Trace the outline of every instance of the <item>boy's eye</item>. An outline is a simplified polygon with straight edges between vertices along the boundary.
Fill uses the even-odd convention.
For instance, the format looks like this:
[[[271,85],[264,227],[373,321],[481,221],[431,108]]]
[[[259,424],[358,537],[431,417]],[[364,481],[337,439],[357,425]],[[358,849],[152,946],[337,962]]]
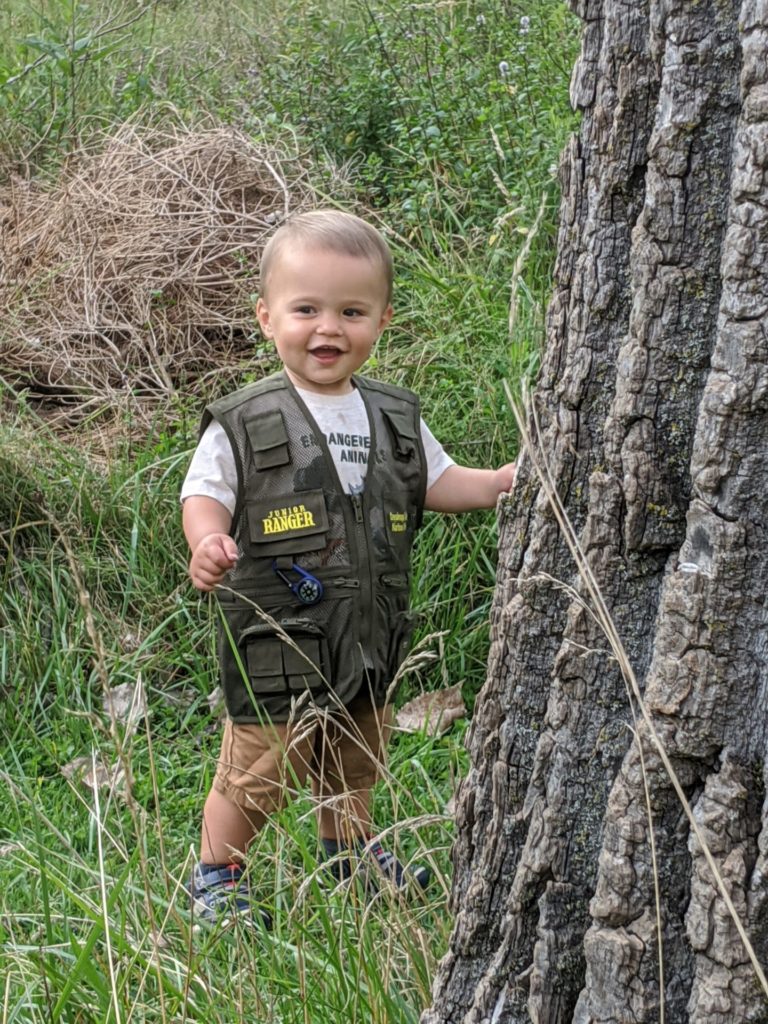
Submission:
[[[354,318],[364,315],[362,310],[355,308],[345,308],[342,314],[346,317]]]
[[[315,311],[311,305],[302,305],[298,307],[297,306],[295,311],[301,314],[308,315],[312,314]]]

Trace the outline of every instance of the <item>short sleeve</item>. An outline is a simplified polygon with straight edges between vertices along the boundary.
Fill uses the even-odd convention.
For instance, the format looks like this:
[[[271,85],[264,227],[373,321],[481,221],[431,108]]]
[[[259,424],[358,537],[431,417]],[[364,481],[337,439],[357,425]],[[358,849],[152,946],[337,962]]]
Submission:
[[[192,496],[204,496],[214,498],[227,508],[231,515],[234,513],[237,497],[237,469],[230,442],[222,426],[213,420],[206,429],[196,448],[181,490],[181,502]]]
[[[446,453],[443,447],[436,439],[422,419],[421,424],[421,435],[427,463],[427,491],[431,488],[448,468],[455,465],[455,461]]]

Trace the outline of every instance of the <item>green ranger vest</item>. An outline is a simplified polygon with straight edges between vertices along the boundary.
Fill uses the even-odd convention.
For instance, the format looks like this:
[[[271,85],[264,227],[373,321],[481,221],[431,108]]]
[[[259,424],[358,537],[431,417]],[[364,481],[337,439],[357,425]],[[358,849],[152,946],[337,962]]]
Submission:
[[[286,375],[281,372],[210,405],[203,416],[202,431],[213,418],[221,424],[232,445],[238,476],[238,496],[231,530],[241,558],[224,580],[225,590],[217,592],[222,618],[218,647],[223,690],[229,714],[235,722],[286,721],[297,698],[330,708],[349,703],[360,692],[371,692],[377,704],[384,704],[389,686],[409,648],[412,630],[409,608],[410,556],[414,535],[420,524],[426,487],[426,461],[421,438],[418,398],[412,392],[359,377],[353,378],[367,408],[371,437],[364,491],[358,495],[344,494],[324,436]],[[321,582],[324,596],[315,604],[303,604],[287,584],[302,582],[297,567]]]

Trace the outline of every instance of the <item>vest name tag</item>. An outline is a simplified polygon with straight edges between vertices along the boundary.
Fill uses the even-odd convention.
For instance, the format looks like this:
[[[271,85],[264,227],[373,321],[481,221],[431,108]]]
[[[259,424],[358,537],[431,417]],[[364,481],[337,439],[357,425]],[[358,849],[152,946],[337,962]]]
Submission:
[[[321,547],[324,543],[322,536],[328,529],[328,519],[324,493],[320,489],[273,496],[271,499],[247,502],[247,511],[250,541],[257,545],[294,540],[300,543],[296,550],[300,550],[304,538],[315,537]],[[314,550],[319,546],[314,542],[309,549]]]
[[[289,508],[274,509],[262,520],[263,534],[272,536],[298,530],[312,528],[316,526],[312,512],[303,505],[293,505]]]

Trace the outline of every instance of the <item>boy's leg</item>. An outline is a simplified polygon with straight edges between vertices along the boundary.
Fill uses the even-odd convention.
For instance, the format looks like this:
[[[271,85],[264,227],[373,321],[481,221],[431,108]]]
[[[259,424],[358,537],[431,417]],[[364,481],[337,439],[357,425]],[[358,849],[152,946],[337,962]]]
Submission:
[[[349,846],[353,845],[356,839],[368,837],[373,827],[370,813],[371,797],[371,788],[337,796],[321,798],[317,813],[318,833],[321,839],[325,839]]]
[[[393,710],[391,705],[375,707],[367,694],[357,698],[346,708],[324,718],[319,725],[315,735],[312,791],[318,802],[318,830],[321,839],[343,846],[353,846],[358,839],[366,839],[372,832],[370,809],[372,787],[381,776],[386,764],[386,750],[392,730]]]
[[[287,723],[255,724],[236,724],[227,719],[215,778],[205,805],[201,844],[201,860],[210,864],[242,859],[250,842],[272,813],[283,805],[287,796],[306,780],[312,755],[314,737],[311,733],[295,735]]]
[[[381,873],[399,889],[405,889],[411,881],[423,889],[428,885],[431,873],[428,867],[417,865],[403,866],[375,837],[370,813],[371,793],[374,784],[383,775],[386,765],[386,750],[393,728],[393,709],[391,705],[376,708],[366,695],[357,699],[318,728],[315,743],[315,762],[312,774],[313,792],[318,799],[318,819],[321,844],[326,856],[333,857],[349,849],[376,862]],[[336,878],[347,878],[353,868],[349,859],[342,857],[331,865]]]
[[[200,848],[200,862],[206,864],[223,864],[241,861],[248,845],[263,823],[264,815],[259,812],[250,812],[232,801],[216,788],[211,788],[204,806],[202,832]]]
[[[195,866],[190,889],[196,913],[209,921],[218,921],[253,912],[249,897],[249,885],[242,865],[247,847],[270,813],[281,806],[294,784],[301,785],[306,778],[312,753],[312,735],[291,737],[287,725],[239,725],[227,720],[216,775],[204,809],[199,863]],[[272,926],[269,914],[262,910],[256,913],[266,927]]]

